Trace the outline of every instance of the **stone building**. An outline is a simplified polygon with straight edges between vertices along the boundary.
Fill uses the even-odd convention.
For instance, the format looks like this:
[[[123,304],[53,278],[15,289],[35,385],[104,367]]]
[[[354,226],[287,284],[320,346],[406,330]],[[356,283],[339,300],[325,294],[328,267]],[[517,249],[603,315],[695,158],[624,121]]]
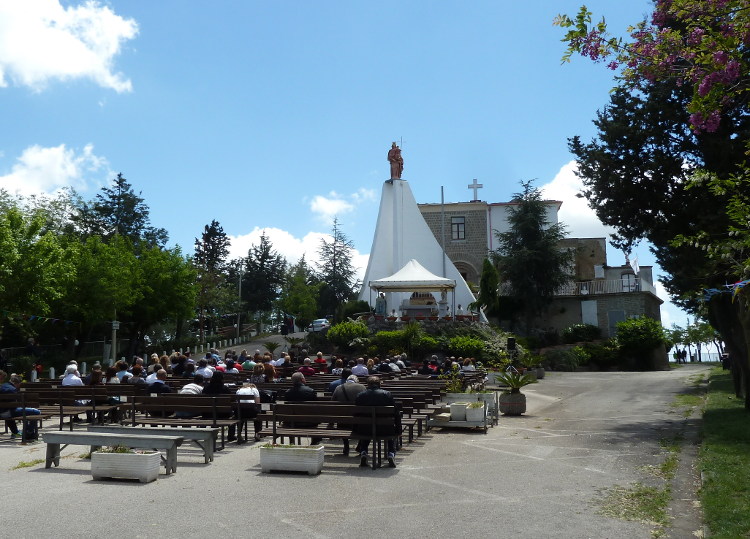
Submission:
[[[574,254],[571,272],[574,278],[569,285],[561,289],[545,314],[535,321],[536,327],[544,331],[558,331],[578,323],[594,324],[601,328],[603,336],[614,336],[614,329],[617,322],[631,317],[645,315],[660,321],[660,306],[662,302],[657,296],[653,284],[652,266],[639,267],[637,274],[630,265],[610,266],[606,263],[606,238],[565,238],[560,247],[572,250]],[[478,285],[484,260],[489,252],[498,248],[496,232],[506,232],[509,228],[507,216],[515,203],[491,203],[475,200],[470,202],[438,204],[419,204],[419,208],[428,226],[439,243],[444,245],[445,251],[467,283]],[[558,223],[558,212],[562,203],[558,201],[545,201],[548,224]]]

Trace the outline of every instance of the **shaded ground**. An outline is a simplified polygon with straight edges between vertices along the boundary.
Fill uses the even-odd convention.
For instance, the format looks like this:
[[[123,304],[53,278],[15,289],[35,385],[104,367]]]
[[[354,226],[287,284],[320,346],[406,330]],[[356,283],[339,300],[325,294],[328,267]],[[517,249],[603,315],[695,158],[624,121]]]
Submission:
[[[652,538],[652,524],[623,521],[598,514],[597,500],[611,487],[660,483],[648,469],[664,462],[660,440],[681,434],[691,444],[699,422],[671,406],[675,396],[688,390],[688,377],[709,368],[690,364],[674,371],[647,373],[548,373],[546,380],[524,389],[528,396],[528,415],[504,419],[486,435],[469,430],[436,430],[405,447],[397,457],[398,469],[359,469],[356,458],[340,456],[340,444],[328,445],[324,472],[319,476],[259,473],[257,445],[231,446],[207,466],[196,451],[180,449],[177,473],[147,485],[117,481],[91,481],[89,462],[78,457],[88,449],[69,446],[59,469],[45,470],[43,464],[10,471],[20,462],[44,457],[43,443],[23,447],[0,436],[0,475],[7,514],[25,514],[34,506],[33,517],[13,526],[13,537],[201,537],[219,533],[224,536],[311,537],[351,537],[353,528],[370,536],[443,537],[520,535],[527,537],[581,538]],[[700,511],[695,505],[693,451],[683,450],[674,492],[677,502],[669,510],[675,518],[666,535],[677,538],[689,537],[700,528]]]

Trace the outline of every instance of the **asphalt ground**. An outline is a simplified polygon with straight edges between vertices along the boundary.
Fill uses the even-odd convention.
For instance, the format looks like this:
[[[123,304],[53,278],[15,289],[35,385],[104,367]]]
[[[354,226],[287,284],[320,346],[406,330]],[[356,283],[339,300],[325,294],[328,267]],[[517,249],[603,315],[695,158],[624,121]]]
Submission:
[[[665,537],[693,537],[701,532],[700,509],[696,502],[695,443],[699,419],[688,417],[672,405],[677,394],[689,391],[690,378],[707,370],[703,365],[693,364],[672,371],[636,373],[549,373],[540,383],[527,387],[528,412],[522,417],[501,417],[500,424],[485,434],[473,430],[437,429],[404,446],[397,456],[397,468],[359,468],[356,456],[343,457],[339,442],[327,445],[324,472],[317,476],[260,472],[258,444],[230,445],[207,465],[199,452],[185,445],[179,450],[177,472],[149,484],[118,480],[92,481],[89,461],[79,457],[89,449],[78,445],[65,448],[59,468],[44,469],[45,444],[24,445],[0,434],[0,478],[5,522],[0,528],[2,537],[285,537],[493,537],[522,535],[533,538],[651,538],[654,525],[617,519],[599,514],[599,500],[614,486],[629,487],[637,483],[660,485],[651,470],[665,460],[660,441],[682,434],[685,440],[669,512],[673,519]],[[26,468],[10,469],[37,459],[43,461]]]

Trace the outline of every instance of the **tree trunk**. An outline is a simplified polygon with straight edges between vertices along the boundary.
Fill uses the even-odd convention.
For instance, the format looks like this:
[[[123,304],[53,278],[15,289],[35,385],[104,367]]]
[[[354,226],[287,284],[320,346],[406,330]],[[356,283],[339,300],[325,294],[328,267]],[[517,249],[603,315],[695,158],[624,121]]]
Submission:
[[[750,379],[750,358],[748,345],[750,334],[750,314],[747,303],[740,292],[734,299],[728,294],[718,294],[712,297],[708,304],[708,314],[709,322],[722,336],[731,357],[734,388],[737,398],[745,398],[745,409],[750,411],[750,394],[747,390]]]

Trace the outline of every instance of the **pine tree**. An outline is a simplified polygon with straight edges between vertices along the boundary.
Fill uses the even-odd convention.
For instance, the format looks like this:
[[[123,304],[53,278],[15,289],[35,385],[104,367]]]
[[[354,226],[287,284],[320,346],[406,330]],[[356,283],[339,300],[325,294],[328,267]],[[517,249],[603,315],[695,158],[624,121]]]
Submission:
[[[276,252],[268,236],[263,232],[261,236],[259,245],[252,245],[244,262],[244,274],[242,278],[242,299],[251,311],[270,311],[279,296],[284,279],[287,264],[283,256]]]
[[[572,278],[569,272],[569,266],[572,261],[573,254],[560,248],[559,243],[565,236],[565,226],[561,223],[550,224],[546,218],[546,207],[539,190],[532,187],[532,181],[522,182],[523,191],[514,195],[513,201],[518,205],[510,210],[509,221],[510,229],[506,232],[496,234],[500,246],[494,253],[502,281],[502,295],[507,295],[518,307],[518,312],[523,318],[526,335],[530,333],[534,317],[540,314],[549,303],[558,289]]]
[[[352,298],[356,287],[355,272],[351,261],[354,244],[340,229],[337,219],[334,219],[330,240],[322,239],[318,252],[320,263],[316,264],[319,279],[322,284],[319,302],[319,313],[323,316],[335,313],[337,308],[343,303]]]

